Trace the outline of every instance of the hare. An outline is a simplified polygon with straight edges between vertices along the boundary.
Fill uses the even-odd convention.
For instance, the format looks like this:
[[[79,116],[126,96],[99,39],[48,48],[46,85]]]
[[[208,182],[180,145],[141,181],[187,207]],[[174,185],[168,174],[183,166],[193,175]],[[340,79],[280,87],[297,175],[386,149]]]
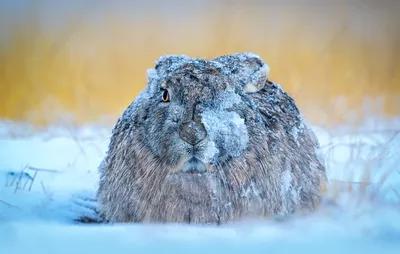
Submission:
[[[319,143],[313,132],[305,123],[293,99],[277,84],[268,80],[269,68],[258,55],[250,53],[237,53],[208,60],[179,55],[162,56],[148,72],[147,86],[127,108],[117,122],[113,130],[107,154],[99,168],[100,180],[97,195],[100,214],[107,222],[132,222],[222,224],[250,217],[258,217],[308,212],[315,210],[321,201],[321,185],[326,179],[326,170],[318,155]]]

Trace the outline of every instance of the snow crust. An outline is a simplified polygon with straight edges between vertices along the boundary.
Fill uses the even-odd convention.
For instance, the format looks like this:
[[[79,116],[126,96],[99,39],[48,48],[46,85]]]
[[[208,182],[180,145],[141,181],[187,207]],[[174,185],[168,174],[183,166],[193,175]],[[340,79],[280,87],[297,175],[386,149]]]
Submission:
[[[103,159],[109,140],[111,129],[86,128],[75,135],[64,132],[43,133],[21,138],[2,135],[0,139],[0,253],[189,253],[376,253],[400,253],[400,197],[395,193],[400,193],[400,134],[389,131],[382,131],[347,133],[338,133],[313,126],[321,144],[331,186],[339,186],[341,195],[336,200],[336,205],[328,202],[315,214],[305,216],[259,220],[255,221],[250,219],[220,227],[166,224],[162,225],[141,224],[89,225],[78,224],[73,220],[78,216],[91,216],[96,205],[93,200],[98,180],[97,168]],[[54,173],[40,171],[28,191],[34,171],[25,168],[26,175],[21,175],[19,188],[14,184],[10,184],[13,174],[21,172],[27,165],[36,168],[58,170]],[[209,124],[218,124],[217,119],[225,125],[222,129],[240,125],[240,119],[232,115],[223,117],[211,114]],[[363,187],[356,182],[365,180],[365,170],[367,164],[370,168],[369,186],[363,193],[355,191]],[[291,174],[282,174],[282,191],[290,191]],[[347,186],[340,190],[341,183],[350,181],[354,192],[346,192]],[[217,149],[211,145],[209,155],[214,154]],[[4,124],[2,128],[8,128],[11,124]],[[240,147],[240,143],[230,145]],[[216,132],[214,138],[222,133]],[[237,135],[245,136],[243,131]],[[225,101],[221,105],[232,103]],[[386,177],[385,181],[381,182],[382,177]],[[5,129],[1,133],[8,133]]]
[[[201,115],[203,123],[212,143],[217,144],[221,144],[224,151],[231,156],[239,156],[246,148],[249,141],[249,138],[246,126],[243,119],[235,112],[225,111],[233,106],[234,104],[240,102],[241,99],[239,95],[233,92],[228,90],[221,95],[216,101],[212,108],[207,108]],[[207,156],[213,158],[218,152],[218,147],[214,149],[207,150]]]

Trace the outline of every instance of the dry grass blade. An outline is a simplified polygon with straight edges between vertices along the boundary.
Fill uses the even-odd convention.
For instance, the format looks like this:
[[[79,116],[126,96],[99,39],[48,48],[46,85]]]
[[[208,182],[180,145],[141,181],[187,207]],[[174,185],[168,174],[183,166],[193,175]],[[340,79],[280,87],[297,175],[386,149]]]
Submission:
[[[0,200],[0,203],[7,205],[8,207],[12,207],[14,206],[2,200]]]

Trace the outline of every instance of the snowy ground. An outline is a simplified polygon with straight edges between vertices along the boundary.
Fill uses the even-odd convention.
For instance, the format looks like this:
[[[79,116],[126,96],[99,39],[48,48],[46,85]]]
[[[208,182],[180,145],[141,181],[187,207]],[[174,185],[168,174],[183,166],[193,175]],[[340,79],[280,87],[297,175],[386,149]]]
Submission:
[[[322,145],[330,182],[328,196],[336,199],[337,205],[324,205],[316,214],[282,220],[247,221],[219,227],[208,227],[181,225],[83,225],[72,222],[74,217],[92,211],[83,209],[79,202],[79,196],[87,196],[94,195],[98,177],[96,169],[100,162],[108,145],[110,130],[88,127],[77,130],[59,129],[51,129],[43,133],[30,135],[28,127],[0,121],[0,253],[138,253],[294,253],[400,253],[400,126],[398,120],[375,129],[371,129],[371,125],[366,125],[360,130],[353,133],[343,130],[328,131],[321,128],[314,127]],[[368,186],[357,184],[358,181],[369,182]],[[39,170],[34,181],[35,168]]]

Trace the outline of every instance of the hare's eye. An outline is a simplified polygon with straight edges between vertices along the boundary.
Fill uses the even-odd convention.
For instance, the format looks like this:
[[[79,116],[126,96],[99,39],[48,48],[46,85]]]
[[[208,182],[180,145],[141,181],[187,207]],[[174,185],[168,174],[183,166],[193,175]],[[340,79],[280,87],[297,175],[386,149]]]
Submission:
[[[163,90],[162,97],[162,101],[165,102],[169,102],[169,95],[168,90],[164,89]]]

